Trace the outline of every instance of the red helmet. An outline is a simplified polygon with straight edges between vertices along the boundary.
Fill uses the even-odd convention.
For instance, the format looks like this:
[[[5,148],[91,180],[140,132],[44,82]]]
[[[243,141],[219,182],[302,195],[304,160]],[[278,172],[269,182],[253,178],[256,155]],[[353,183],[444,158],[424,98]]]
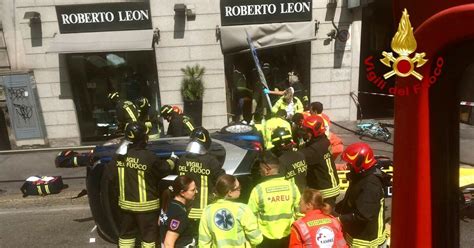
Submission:
[[[311,130],[312,135],[315,137],[317,137],[325,133],[325,130],[324,121],[322,117],[314,115],[310,115],[312,116],[305,117],[303,123],[303,127],[307,128],[307,129]]]
[[[342,154],[342,160],[346,161],[350,166],[356,173],[360,173],[369,169],[373,167],[376,162],[372,148],[368,144],[360,142],[361,143],[355,143],[348,146]]]
[[[179,114],[182,114],[184,112],[177,106],[172,106],[173,111]]]

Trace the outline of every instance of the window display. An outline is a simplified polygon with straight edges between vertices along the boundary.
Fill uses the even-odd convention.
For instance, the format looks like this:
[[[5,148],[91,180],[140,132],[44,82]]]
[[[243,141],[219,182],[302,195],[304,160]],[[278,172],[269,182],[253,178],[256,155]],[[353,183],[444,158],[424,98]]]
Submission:
[[[100,53],[70,54],[66,55],[68,66],[68,70],[81,133],[82,141],[95,141],[117,135],[120,131],[117,116],[116,106],[107,98],[110,93],[118,93],[120,101],[124,101],[134,102],[143,97],[147,98],[151,109],[156,111],[159,105],[159,89],[157,79],[157,75],[154,58],[154,53],[146,51],[139,51],[137,52],[120,52]]]

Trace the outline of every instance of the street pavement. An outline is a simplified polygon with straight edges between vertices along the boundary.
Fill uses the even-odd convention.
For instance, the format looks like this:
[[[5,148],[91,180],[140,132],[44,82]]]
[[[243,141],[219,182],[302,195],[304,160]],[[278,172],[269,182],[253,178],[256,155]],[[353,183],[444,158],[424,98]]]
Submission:
[[[76,199],[71,199],[81,192],[85,187],[86,168],[82,167],[76,168],[55,168],[54,160],[59,150],[50,151],[32,152],[24,151],[16,153],[0,153],[0,205],[0,247],[22,247],[29,246],[34,239],[36,246],[51,247],[82,247],[86,246],[115,247],[100,238],[95,231],[94,226],[88,206],[87,196]],[[20,188],[26,178],[33,175],[62,176],[64,183],[70,186],[59,194],[42,197],[34,196],[22,197]],[[474,164],[474,154],[471,150],[474,146],[474,127],[461,124],[460,151],[462,161],[469,164]],[[474,242],[474,220],[461,221],[461,247],[471,247]],[[393,145],[368,138],[362,138],[362,141],[369,143],[373,148],[376,155],[383,155],[393,158]],[[351,132],[333,125],[331,131],[337,133],[346,145],[361,141],[360,137]],[[356,130],[356,122],[338,122],[338,124],[352,130]],[[59,233],[63,232],[72,233],[72,239],[68,241],[66,237],[54,237],[55,232]],[[26,229],[32,225],[28,222],[39,224],[30,230]],[[390,199],[387,203],[390,212]],[[393,142],[393,136],[388,142]],[[387,124],[391,121],[382,121]],[[393,129],[388,128],[393,133]]]

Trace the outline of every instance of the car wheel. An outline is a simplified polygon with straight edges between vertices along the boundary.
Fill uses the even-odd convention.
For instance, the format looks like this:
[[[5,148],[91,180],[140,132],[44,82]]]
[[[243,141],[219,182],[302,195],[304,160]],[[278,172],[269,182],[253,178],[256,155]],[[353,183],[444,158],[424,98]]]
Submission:
[[[226,126],[221,129],[221,132],[225,133],[240,134],[249,133],[255,130],[253,126],[237,123],[239,124],[233,124]]]

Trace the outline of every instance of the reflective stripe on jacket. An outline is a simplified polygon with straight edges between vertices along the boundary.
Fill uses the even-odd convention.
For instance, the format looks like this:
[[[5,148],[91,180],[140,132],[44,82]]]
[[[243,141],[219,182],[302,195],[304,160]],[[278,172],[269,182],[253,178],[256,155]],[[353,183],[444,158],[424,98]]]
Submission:
[[[293,182],[286,180],[281,175],[276,175],[274,176],[268,176],[265,181],[255,186],[251,193],[248,204],[253,213],[257,216],[259,229],[260,229],[265,237],[271,239],[280,239],[289,235],[290,233],[291,225],[294,221],[299,208],[300,194],[298,188]]]
[[[157,211],[159,208],[159,192],[158,185],[160,180],[171,173],[171,169],[169,164],[161,160],[152,152],[146,149],[132,146],[124,157],[116,156],[113,159],[107,166],[106,176],[112,173],[108,171],[113,169],[113,177],[116,177],[118,182],[119,194],[118,204],[121,209],[134,212],[142,212]]]
[[[180,158],[178,164],[178,171],[179,175],[185,175],[191,177],[194,181],[199,192],[197,192],[188,216],[192,219],[200,219],[204,209],[208,204],[218,177],[226,173],[221,167],[221,165],[213,155],[207,154],[200,155],[198,154],[187,153]]]
[[[291,132],[292,128],[291,129],[291,124],[287,121],[279,117],[273,117],[275,118],[271,118],[265,122],[264,139],[265,145],[265,149],[267,150],[271,150],[269,149],[273,148],[273,144],[271,138],[273,130],[274,130],[279,127],[283,127]]]

